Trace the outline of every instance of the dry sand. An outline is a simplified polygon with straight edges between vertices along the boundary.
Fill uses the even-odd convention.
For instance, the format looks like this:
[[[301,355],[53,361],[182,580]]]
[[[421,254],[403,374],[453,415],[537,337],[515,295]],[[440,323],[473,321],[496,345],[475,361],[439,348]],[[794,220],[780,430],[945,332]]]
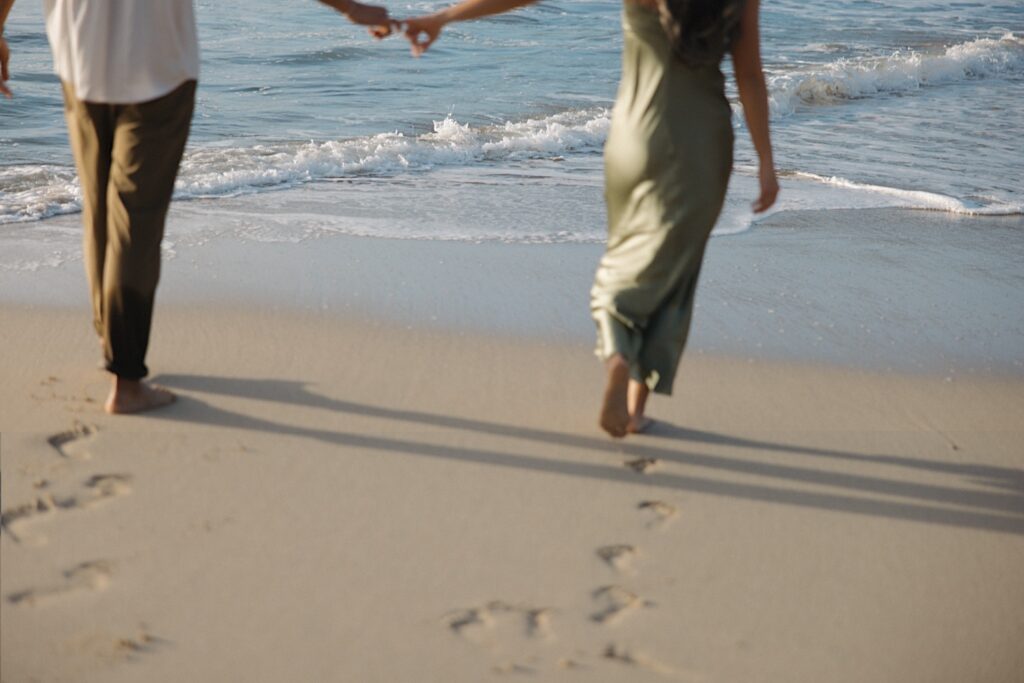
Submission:
[[[0,308],[0,417],[2,472],[0,675],[4,683],[36,681],[290,681],[475,682],[514,677],[546,681],[1020,682],[1024,668],[1024,384],[1020,378],[905,376],[693,354],[685,360],[674,398],[653,400],[650,411],[660,421],[651,433],[614,443],[595,429],[601,371],[586,345],[388,324],[348,315],[163,306],[158,311],[150,360],[155,380],[179,392],[179,403],[153,415],[111,419],[99,411],[107,387],[83,311],[7,307]]]

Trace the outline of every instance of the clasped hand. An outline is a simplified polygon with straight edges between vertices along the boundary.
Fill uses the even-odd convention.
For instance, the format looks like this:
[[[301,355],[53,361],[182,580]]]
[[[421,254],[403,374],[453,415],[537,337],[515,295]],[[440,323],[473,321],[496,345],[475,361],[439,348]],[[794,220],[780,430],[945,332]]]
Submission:
[[[376,6],[353,3],[353,7],[348,16],[354,23],[367,25],[370,34],[377,39],[382,39],[396,33],[402,33],[410,43],[412,54],[417,57],[423,54],[438,37],[445,23],[442,18],[436,15],[429,15],[401,20],[395,19],[389,16],[386,9]]]

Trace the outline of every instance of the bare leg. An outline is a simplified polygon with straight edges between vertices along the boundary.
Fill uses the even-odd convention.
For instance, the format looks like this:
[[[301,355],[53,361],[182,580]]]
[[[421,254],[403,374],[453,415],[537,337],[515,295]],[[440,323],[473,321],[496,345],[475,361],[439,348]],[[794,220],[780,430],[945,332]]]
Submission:
[[[649,393],[649,387],[644,383],[632,379],[629,381],[628,394],[628,404],[629,422],[627,428],[628,433],[641,433],[647,429],[653,424],[653,420],[645,417],[644,412],[646,403]]]
[[[143,412],[159,408],[173,403],[176,398],[174,394],[168,390],[158,386],[145,383],[139,380],[129,380],[114,376],[112,383],[112,388],[104,407],[106,412],[112,414],[126,414]]]
[[[622,355],[617,354],[606,360],[607,382],[599,420],[600,427],[613,437],[620,438],[626,435],[629,422],[629,414],[627,406],[627,392],[629,381],[629,366]]]

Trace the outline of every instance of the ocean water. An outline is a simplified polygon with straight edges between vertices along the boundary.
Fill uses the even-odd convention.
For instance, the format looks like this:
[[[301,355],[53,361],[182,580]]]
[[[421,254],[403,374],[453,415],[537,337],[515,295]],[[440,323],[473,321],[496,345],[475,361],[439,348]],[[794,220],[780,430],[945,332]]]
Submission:
[[[220,239],[274,243],[326,239],[341,233],[411,239],[536,243],[601,242],[605,232],[601,187],[601,153],[619,75],[621,2],[614,0],[548,0],[506,16],[451,26],[425,58],[413,59],[399,37],[379,42],[314,1],[204,0],[196,2],[203,66],[193,131],[176,188],[177,198],[205,208],[169,225],[167,256]],[[828,3],[765,0],[762,11],[763,52],[770,94],[776,160],[783,177],[783,194],[772,212],[897,207],[973,216],[1010,216],[1024,214],[1024,4],[1018,0],[974,2],[839,0]],[[79,234],[72,216],[81,208],[39,1],[16,4],[5,31],[11,46],[14,100],[0,101],[0,270],[38,270],[77,259]],[[748,208],[755,192],[755,158],[735,102],[736,170],[716,235],[738,234],[759,229]],[[384,2],[396,17],[428,11],[446,2]]]

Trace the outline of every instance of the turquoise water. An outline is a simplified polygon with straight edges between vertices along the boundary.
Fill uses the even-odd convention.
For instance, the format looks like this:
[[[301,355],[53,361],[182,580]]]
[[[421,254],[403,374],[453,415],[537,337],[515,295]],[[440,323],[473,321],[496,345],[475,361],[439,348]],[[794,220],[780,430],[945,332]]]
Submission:
[[[424,239],[499,240],[514,242],[598,242],[604,237],[600,155],[618,79],[621,4],[613,0],[549,0],[507,16],[450,27],[426,57],[412,60],[404,43],[394,38],[378,43],[317,2],[197,1],[203,65],[196,118],[177,189],[178,198],[208,201],[251,195],[253,215],[235,221],[179,225],[169,240],[199,246],[216,237],[265,241],[324,238],[336,233]],[[962,214],[1021,214],[1024,203],[1024,2],[841,1],[824,4],[788,0],[763,3],[764,57],[771,95],[774,140],[785,191],[776,210],[908,207]],[[31,269],[74,258],[78,235],[47,218],[78,211],[79,200],[39,3],[21,0],[7,22],[16,100],[0,102],[0,245],[0,268]],[[737,172],[717,234],[757,229],[746,207],[754,194],[751,149],[737,114]],[[280,216],[297,190],[321,192],[332,207]],[[426,195],[446,217],[427,221],[401,207]],[[390,2],[389,9],[399,17],[440,7],[441,2]],[[384,211],[389,220],[374,220],[379,194],[382,182],[392,188],[395,202]],[[522,215],[509,217],[508,192],[521,199]],[[264,220],[270,206],[277,218]]]

